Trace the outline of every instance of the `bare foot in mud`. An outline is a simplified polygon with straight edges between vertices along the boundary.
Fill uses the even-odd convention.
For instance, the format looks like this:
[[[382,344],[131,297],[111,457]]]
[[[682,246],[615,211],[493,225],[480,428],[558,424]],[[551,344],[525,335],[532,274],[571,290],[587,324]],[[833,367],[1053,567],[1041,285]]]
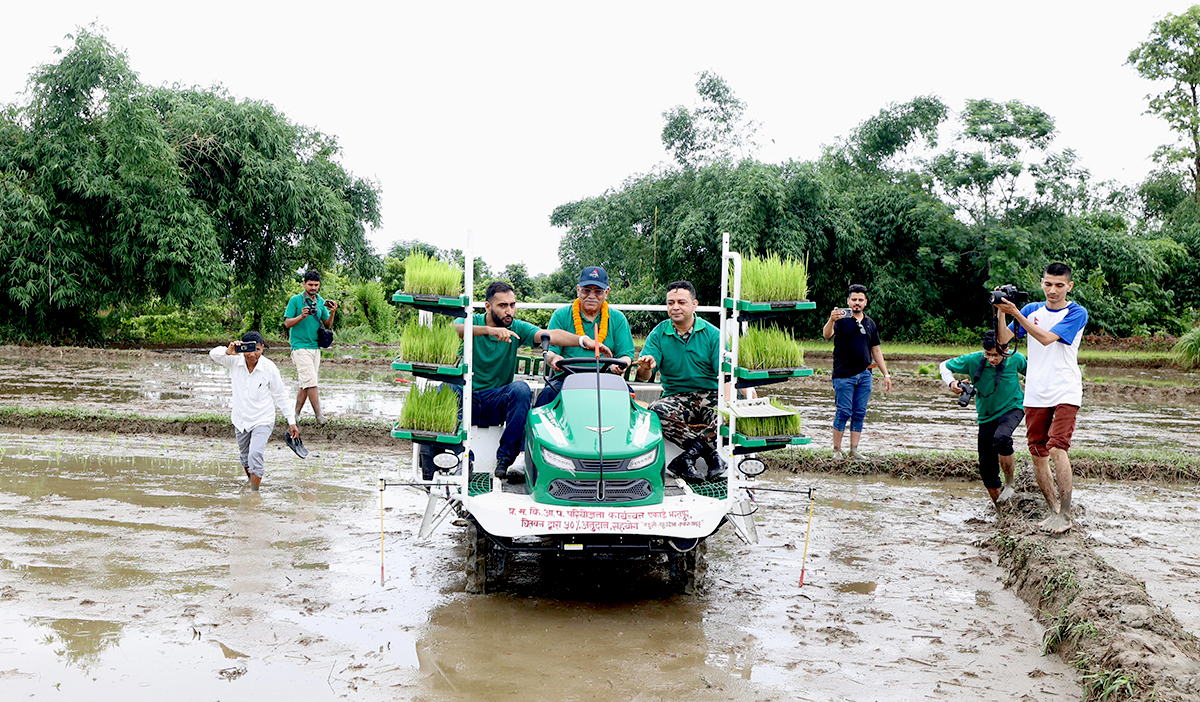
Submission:
[[[1062,534],[1068,531],[1073,527],[1069,516],[1059,512],[1051,516],[1051,518],[1044,523],[1043,529],[1053,534]]]
[[[1005,485],[997,499],[997,505],[1003,505],[1009,503],[1013,498],[1015,494],[1015,491],[1012,485]]]
[[[1038,528],[1043,531],[1049,531],[1051,522],[1059,515],[1052,512],[1048,517],[1043,520],[1038,524]]]

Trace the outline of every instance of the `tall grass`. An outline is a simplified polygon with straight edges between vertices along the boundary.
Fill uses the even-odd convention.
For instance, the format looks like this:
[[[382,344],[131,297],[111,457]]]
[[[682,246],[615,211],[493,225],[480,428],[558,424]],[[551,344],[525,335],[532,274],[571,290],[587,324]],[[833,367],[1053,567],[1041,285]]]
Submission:
[[[783,259],[776,254],[771,253],[761,257],[747,256],[743,261],[741,284],[741,297],[747,300],[761,302],[803,300],[807,299],[808,291],[807,263],[792,259]]]
[[[751,369],[794,368],[803,366],[804,360],[803,350],[798,342],[787,332],[775,326],[764,326],[751,325],[740,341],[738,362],[741,367]]]
[[[405,361],[449,365],[457,362],[459,353],[460,340],[454,326],[447,321],[435,319],[433,326],[422,325],[414,318],[405,326],[400,337],[401,350],[400,357]]]
[[[445,296],[457,296],[463,293],[463,272],[441,260],[435,259],[421,253],[411,253],[405,261],[404,292],[412,294],[427,294]]]
[[[756,437],[771,436],[792,436],[800,434],[801,424],[801,419],[794,408],[782,404],[773,396],[770,400],[771,405],[778,409],[790,412],[788,415],[764,417],[738,417],[736,430],[743,435]]]
[[[1190,330],[1182,336],[1172,349],[1172,355],[1179,365],[1188,370],[1200,366],[1200,325]]]
[[[411,390],[404,404],[399,421],[399,427],[404,429],[445,433],[454,432],[458,426],[458,395],[444,384],[429,385],[423,389],[415,387]]]

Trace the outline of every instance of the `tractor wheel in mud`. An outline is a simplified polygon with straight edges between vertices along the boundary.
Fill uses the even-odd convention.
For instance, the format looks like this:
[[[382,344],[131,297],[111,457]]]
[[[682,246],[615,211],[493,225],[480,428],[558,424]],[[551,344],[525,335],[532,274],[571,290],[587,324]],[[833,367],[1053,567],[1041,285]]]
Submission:
[[[707,574],[707,562],[706,558],[707,542],[701,538],[692,549],[684,552],[670,554],[669,559],[670,575],[673,590],[682,594],[695,595],[702,593],[706,586]]]
[[[466,531],[467,558],[465,563],[466,591],[473,594],[483,594],[495,591],[499,579],[502,575],[505,555],[501,549],[496,548],[489,537],[472,519]]]

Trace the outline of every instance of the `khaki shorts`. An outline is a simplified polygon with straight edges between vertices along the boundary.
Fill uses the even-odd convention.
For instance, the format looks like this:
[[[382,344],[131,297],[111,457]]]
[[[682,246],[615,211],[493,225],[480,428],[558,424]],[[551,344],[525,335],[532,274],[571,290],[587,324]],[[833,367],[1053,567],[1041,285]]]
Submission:
[[[291,357],[297,369],[300,390],[318,386],[318,373],[321,359],[320,350],[316,349],[293,349],[291,353]]]

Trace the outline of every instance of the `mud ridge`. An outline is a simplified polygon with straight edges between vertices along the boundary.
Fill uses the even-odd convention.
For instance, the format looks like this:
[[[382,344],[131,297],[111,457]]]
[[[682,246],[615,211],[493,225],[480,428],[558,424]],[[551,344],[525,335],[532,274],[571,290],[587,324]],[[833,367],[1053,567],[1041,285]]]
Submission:
[[[1144,584],[1112,568],[1088,548],[1075,533],[1056,538],[1041,534],[1027,513],[1040,517],[1040,498],[1023,492],[1016,508],[1004,518],[990,545],[998,551],[1000,564],[1008,570],[1007,585],[1035,610],[1037,618],[1046,628],[1044,652],[1055,653],[1078,670],[1088,700],[1154,700],[1158,702],[1183,702],[1200,698],[1200,646],[1167,609],[1156,606],[1146,592]]]
[[[169,417],[161,418],[113,413],[95,413],[47,411],[21,411],[8,407],[0,407],[0,427],[46,431],[66,431],[126,435],[155,435],[186,436],[202,438],[227,438],[233,436],[234,428],[227,418],[205,417]],[[332,444],[370,446],[396,446],[399,440],[392,437],[390,424],[379,422],[341,422],[334,420],[324,425],[300,421],[299,428],[303,439],[310,444],[315,441]],[[285,420],[278,418],[271,439],[282,441],[287,428]]]
[[[977,459],[974,452],[896,453],[873,456],[867,461],[834,460],[827,452],[803,451],[785,451],[762,456],[770,468],[795,472],[826,473],[850,475],[885,475],[900,479],[927,477],[942,480],[976,480],[979,476]],[[1190,482],[1200,481],[1200,459],[1182,454],[1154,454],[1150,452],[1127,451],[1090,456],[1071,454],[1072,474],[1082,478],[1141,481]],[[1018,459],[1018,466],[1028,472],[1031,465],[1027,459]]]

